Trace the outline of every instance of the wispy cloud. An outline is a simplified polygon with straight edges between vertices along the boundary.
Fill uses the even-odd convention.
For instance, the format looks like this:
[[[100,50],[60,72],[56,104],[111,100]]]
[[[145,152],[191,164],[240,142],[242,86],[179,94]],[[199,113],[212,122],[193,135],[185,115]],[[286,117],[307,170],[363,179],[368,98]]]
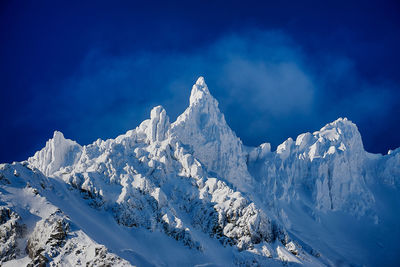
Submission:
[[[115,56],[109,54],[101,49],[93,50],[82,63],[81,67],[73,77],[61,82],[54,95],[43,95],[39,92],[29,108],[36,110],[44,98],[48,98],[46,109],[51,110],[43,119],[50,121],[57,120],[68,126],[65,131],[76,134],[75,138],[83,142],[90,142],[96,137],[110,137],[135,127],[147,117],[152,106],[160,104],[166,108],[168,113],[173,119],[183,111],[187,105],[192,84],[198,76],[204,75],[212,93],[218,100],[228,122],[245,144],[254,145],[268,141],[276,145],[286,138],[307,130],[315,130],[339,116],[346,116],[363,126],[371,118],[388,118],[395,104],[395,98],[391,97],[393,88],[385,84],[371,84],[361,79],[352,61],[346,57],[330,56],[319,57],[303,50],[296,42],[282,32],[276,31],[249,31],[244,34],[239,33],[226,35],[212,43],[191,51],[179,52],[173,51],[152,53],[151,51]]]

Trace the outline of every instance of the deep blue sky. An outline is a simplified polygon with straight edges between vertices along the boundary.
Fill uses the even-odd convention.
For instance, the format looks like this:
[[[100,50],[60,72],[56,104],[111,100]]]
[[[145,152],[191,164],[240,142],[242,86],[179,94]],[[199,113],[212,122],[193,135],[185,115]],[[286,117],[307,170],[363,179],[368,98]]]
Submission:
[[[172,121],[187,107],[191,86],[199,75],[205,76],[211,92],[218,100],[228,122],[245,144],[252,145],[270,141],[274,148],[288,137],[294,137],[303,132],[317,130],[327,123],[344,115],[358,124],[367,151],[384,153],[399,146],[400,118],[399,106],[400,100],[400,5],[398,1],[285,1],[186,1],[178,2],[130,1],[101,1],[68,3],[61,1],[5,1],[0,2],[0,89],[1,94],[0,163],[25,159],[43,146],[54,130],[61,130],[66,137],[87,145],[98,138],[111,138],[137,126],[141,121],[149,117],[150,108],[159,104],[164,106]]]

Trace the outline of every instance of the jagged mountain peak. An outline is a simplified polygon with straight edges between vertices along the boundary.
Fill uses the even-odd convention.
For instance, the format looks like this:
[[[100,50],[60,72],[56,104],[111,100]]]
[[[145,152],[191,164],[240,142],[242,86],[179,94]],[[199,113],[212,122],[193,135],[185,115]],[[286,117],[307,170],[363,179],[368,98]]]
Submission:
[[[193,86],[190,97],[189,105],[185,111],[180,115],[174,123],[174,127],[181,124],[190,124],[190,127],[195,128],[199,128],[204,129],[210,126],[216,125],[220,128],[226,128],[228,127],[226,122],[224,116],[219,109],[218,105],[218,101],[212,96],[205,82],[203,77],[200,77]]]
[[[63,134],[59,131],[55,131],[52,138],[47,141],[45,147],[41,150],[35,153],[34,156],[29,158],[28,162],[43,172],[47,176],[51,175],[62,167],[70,165],[74,163],[78,155],[81,151],[82,147],[76,142],[72,140],[65,138]]]
[[[357,154],[364,154],[364,150],[361,136],[356,125],[351,121],[346,118],[338,118],[338,119],[325,125],[319,130],[312,133],[308,132],[298,135],[296,139],[289,138],[277,147],[276,153],[283,159],[287,158],[289,155],[296,156],[294,155],[304,153],[311,161],[315,158],[322,157],[333,154],[337,151],[345,151]]]
[[[60,140],[64,140],[65,138],[62,132],[55,130],[53,134],[53,138],[51,139],[55,140],[57,139]]]
[[[193,85],[190,97],[190,105],[194,105],[197,102],[201,100],[212,99],[212,97],[210,93],[207,85],[205,82],[205,81],[204,77],[200,76],[197,80],[195,84]]]
[[[357,126],[351,121],[346,118],[341,118],[341,117],[332,122],[327,124],[318,131],[314,133],[314,134],[318,133],[327,135],[328,140],[329,139],[338,139],[340,135],[344,135],[352,133],[355,134],[360,135]],[[332,131],[333,129],[332,135],[329,135],[330,131]]]
[[[363,154],[365,152],[364,149],[362,139],[356,124],[346,118],[339,118],[332,122],[327,124],[318,131],[314,132],[313,135],[317,138],[320,143],[324,142],[332,146],[338,145],[338,148],[343,151],[346,150],[350,150],[355,153],[359,153]]]
[[[207,87],[206,83],[205,82],[205,78],[203,76],[199,76],[199,78],[197,79],[195,84],[203,87]]]
[[[183,143],[192,147],[195,157],[199,159],[206,167],[210,171],[214,172],[223,178],[231,182],[243,190],[251,184],[251,179],[248,173],[245,161],[245,153],[243,145],[241,141],[231,129],[228,125],[224,116],[218,108],[218,101],[211,95],[203,77],[200,77],[193,86],[190,98],[190,105],[177,119],[171,126],[171,134]]]
[[[0,263],[14,259],[10,266],[21,266],[16,245],[21,237],[33,262],[47,262],[51,265],[64,262],[91,265],[130,265],[112,252],[139,266],[251,265],[272,266],[290,262],[313,266],[335,266],[343,263],[367,265],[369,259],[379,264],[383,258],[394,262],[399,234],[377,230],[381,222],[394,225],[398,220],[379,207],[386,205],[391,212],[398,210],[400,199],[393,196],[387,200],[374,189],[396,191],[400,186],[399,178],[400,154],[398,149],[384,156],[367,154],[363,149],[361,137],[356,125],[344,117],[327,124],[318,131],[299,135],[296,139],[289,138],[273,152],[268,142],[255,148],[245,147],[226,122],[203,77],[199,77],[193,86],[188,108],[171,124],[164,108],[158,105],[151,110],[150,117],[134,129],[113,139],[99,140],[82,147],[74,141],[65,138],[61,132],[56,131],[43,148],[25,162],[12,164],[0,164],[0,237]],[[28,223],[28,233],[24,235],[20,231],[24,223]],[[366,228],[353,229],[359,219]],[[89,255],[94,255],[94,263],[88,262]],[[342,221],[346,223],[345,228],[336,223]],[[110,248],[110,253],[100,243]]]

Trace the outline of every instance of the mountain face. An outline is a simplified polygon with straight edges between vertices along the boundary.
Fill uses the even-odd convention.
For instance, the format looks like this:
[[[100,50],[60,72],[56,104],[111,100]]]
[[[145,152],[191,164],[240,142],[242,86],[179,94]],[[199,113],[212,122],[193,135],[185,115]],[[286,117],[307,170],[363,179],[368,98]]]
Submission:
[[[373,266],[380,264],[396,266],[400,261],[399,247],[400,230],[397,213],[400,209],[400,148],[383,156],[365,152],[357,126],[345,118],[341,118],[312,133],[301,134],[294,140],[289,138],[274,151],[268,143],[255,147],[246,147],[227,124],[204,80],[201,76],[192,88],[189,107],[172,124],[161,105],[152,109],[148,120],[143,121],[138,127],[114,139],[99,140],[83,147],[56,131],[45,147],[26,161],[0,165],[0,263],[4,266],[200,266],[274,266],[303,264],[307,266]]]

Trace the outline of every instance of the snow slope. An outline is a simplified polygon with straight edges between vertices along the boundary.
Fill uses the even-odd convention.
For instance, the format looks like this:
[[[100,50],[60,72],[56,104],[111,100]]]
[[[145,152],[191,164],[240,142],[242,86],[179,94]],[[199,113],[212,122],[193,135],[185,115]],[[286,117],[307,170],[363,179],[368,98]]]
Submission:
[[[44,263],[61,266],[110,264],[124,266],[187,266],[278,265],[287,264],[313,266],[360,265],[373,266],[379,263],[394,266],[400,262],[398,241],[400,236],[397,212],[400,207],[400,148],[382,156],[365,152],[357,127],[349,120],[341,118],[323,127],[320,131],[302,134],[294,140],[290,138],[273,151],[268,143],[253,148],[244,146],[227,124],[204,80],[201,76],[192,88],[189,107],[172,124],[161,105],[153,108],[148,119],[132,130],[114,139],[98,140],[84,147],[56,132],[44,148],[23,163],[3,164],[0,168],[0,235],[8,237],[1,239],[0,260],[11,266]]]

